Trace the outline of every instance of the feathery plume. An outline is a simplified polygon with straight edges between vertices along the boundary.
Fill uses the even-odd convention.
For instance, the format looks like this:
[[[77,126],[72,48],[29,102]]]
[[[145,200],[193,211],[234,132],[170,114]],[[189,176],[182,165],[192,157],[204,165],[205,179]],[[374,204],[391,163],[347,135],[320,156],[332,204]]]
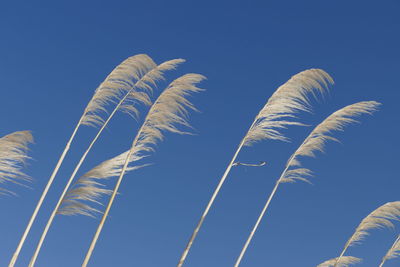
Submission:
[[[111,113],[101,126],[98,132],[82,156],[71,175],[55,207],[52,212],[44,229],[29,265],[30,267],[34,266],[42,245],[49,229],[61,205],[64,203],[74,204],[73,207],[66,208],[59,214],[82,214],[92,216],[97,210],[91,208],[88,204],[80,203],[75,199],[85,200],[84,194],[89,200],[96,202],[96,198],[98,198],[103,194],[109,193],[108,191],[101,188],[101,184],[89,187],[89,183],[95,183],[96,177],[86,176],[76,185],[74,189],[70,190],[69,189],[76,175],[92,147],[115,114],[119,110],[129,114],[137,119],[139,114],[136,106],[140,103],[147,105],[151,105],[151,101],[149,95],[153,90],[156,85],[157,81],[165,79],[163,76],[166,71],[176,69],[177,66],[186,60],[180,59],[174,59],[162,63],[152,68],[148,68],[146,73],[143,73],[139,80],[131,86],[129,90],[125,90],[124,95]],[[70,194],[66,197],[67,192]]]
[[[396,201],[394,202],[389,202],[383,205],[376,209],[363,219],[353,234],[348,240],[345,245],[340,255],[337,259],[338,262],[350,246],[355,246],[353,245],[359,244],[369,235],[369,231],[376,229],[390,228],[394,228],[392,221],[400,219],[400,201]],[[336,263],[335,267],[339,266]]]
[[[226,179],[232,167],[235,166],[236,159],[243,146],[250,146],[262,140],[269,139],[274,140],[287,141],[288,139],[281,131],[292,125],[302,126],[304,124],[291,120],[297,117],[295,115],[301,111],[311,112],[311,106],[308,95],[311,94],[315,96],[319,94],[323,95],[328,85],[333,83],[333,79],[324,71],[320,69],[308,69],[293,76],[287,82],[279,87],[273,94],[255,118],[244,138],[241,141],[234,155],[226,169],[211,197],[184,250],[178,263],[178,267],[182,266],[201,227],[222,186]]]
[[[101,205],[100,200],[103,195],[111,195],[112,190],[106,189],[105,185],[97,180],[99,180],[119,176],[119,175],[129,152],[129,150],[109,160],[103,162],[79,178],[72,188],[67,193],[63,199],[61,206],[57,209],[57,214],[66,215],[83,215],[91,217],[94,217],[94,214],[102,212],[86,203],[84,202],[90,202]],[[142,156],[131,155],[130,162],[136,162],[143,158]],[[144,165],[138,166],[128,167],[126,171],[132,171],[144,166]]]
[[[98,238],[103,227],[125,173],[130,168],[128,165],[137,159],[146,156],[146,153],[153,151],[156,144],[163,139],[163,132],[170,132],[182,134],[188,133],[177,128],[178,125],[189,127],[188,118],[188,110],[197,110],[187,98],[190,94],[203,91],[195,85],[206,78],[198,74],[186,74],[172,82],[160,95],[150,109],[142,125],[132,143],[132,145],[126,156],[125,162],[121,169],[120,174],[107,206],[85,258],[82,266],[86,266],[91,256]],[[95,167],[98,170],[93,171],[103,178],[109,178],[109,174],[115,174],[115,166],[119,166],[120,158],[118,155],[114,160],[116,164],[110,162],[102,167],[102,172],[98,172],[99,168]],[[72,211],[76,206],[66,206]],[[88,210],[89,214],[94,211]],[[109,165],[110,168],[104,167]]]
[[[396,258],[400,256],[400,236],[399,234],[392,246],[388,251],[384,257],[383,257],[381,262],[379,266],[380,267],[384,266],[383,265],[386,261],[387,260]]]
[[[340,263],[336,266],[341,267],[347,267],[351,265],[357,264],[362,262],[362,259],[355,257],[349,256],[345,256],[340,259]],[[329,260],[328,260],[318,265],[317,267],[333,267],[338,259],[339,258],[334,258]]]
[[[26,164],[26,160],[30,158],[27,154],[28,149],[28,145],[33,142],[32,134],[28,131],[18,131],[0,138],[0,185],[9,182],[18,184],[22,181],[29,181],[30,177],[25,174],[22,170],[22,167]],[[14,193],[4,188],[0,188],[0,194],[14,194]]]
[[[103,113],[107,113],[106,106],[111,103],[115,103],[125,93],[130,91],[134,86],[134,82],[140,79],[144,75],[156,67],[156,65],[150,57],[144,54],[140,54],[128,58],[125,60],[113,70],[99,86],[96,90],[91,100],[86,107],[82,121],[82,125],[95,126],[100,126],[105,122],[101,115]],[[147,99],[144,94],[137,93],[133,93],[137,99],[147,102]],[[152,87],[143,86],[143,88],[149,89]],[[133,112],[138,113],[135,109]]]
[[[309,182],[307,178],[312,176],[312,171],[306,168],[301,168],[300,157],[316,157],[316,152],[324,152],[324,147],[327,141],[339,141],[330,134],[335,131],[344,131],[344,127],[350,124],[358,122],[353,118],[365,114],[371,114],[379,108],[380,103],[373,101],[363,101],[345,107],[337,111],[332,114],[316,127],[314,129],[290,158],[288,162],[287,167],[280,180],[280,182],[294,182],[298,180]]]
[[[312,171],[302,167],[298,157],[315,157],[315,153],[318,151],[323,151],[325,143],[329,140],[338,140],[331,136],[331,133],[335,131],[343,131],[346,125],[357,122],[354,117],[364,114],[370,114],[376,110],[380,104],[374,101],[364,101],[347,106],[333,113],[317,126],[314,129],[298,148],[291,156],[288,161],[283,172],[277,181],[253,228],[243,247],[234,267],[238,267],[251,241],[275,194],[278,188],[281,183],[289,182],[302,181],[309,182],[307,178],[312,175]]]
[[[291,120],[296,117],[295,114],[301,111],[311,112],[311,107],[308,96],[310,93],[314,95],[319,94],[323,95],[327,88],[328,84],[333,84],[333,80],[325,71],[318,69],[312,69],[301,72],[294,76],[288,81],[277,89],[275,93],[269,98],[266,104],[257,116],[254,124],[250,129],[244,139],[244,145],[249,146],[259,141],[266,139],[288,141],[288,138],[284,136],[281,130],[293,125],[303,125],[302,123]]]
[[[151,108],[145,121],[138,133],[135,144],[132,148],[132,152],[127,151],[115,157],[100,164],[88,172],[77,181],[74,186],[75,189],[68,192],[58,213],[65,215],[70,215],[81,214],[88,215],[97,210],[79,201],[86,200],[97,203],[102,194],[107,194],[111,191],[105,189],[103,184],[96,182],[102,179],[108,179],[112,177],[119,176],[129,154],[129,163],[136,162],[145,157],[147,152],[152,152],[157,142],[163,139],[163,132],[167,131],[182,134],[186,133],[175,126],[180,125],[190,127],[187,121],[188,108],[193,110],[197,109],[185,98],[190,94],[203,90],[194,85],[202,81],[205,77],[197,74],[187,74],[175,80],[168,86]],[[131,171],[143,166],[128,166],[125,171]]]
[[[155,65],[151,58],[144,54],[140,54],[129,58],[116,67],[106,78],[104,82],[96,89],[94,94],[84,111],[73,131],[50,177],[38,201],[26,227],[23,234],[11,259],[8,267],[14,267],[20,252],[35,219],[51,186],[66,155],[78,130],[81,125],[96,126],[104,125],[104,119],[102,118],[102,114],[107,112],[106,106],[120,98],[123,92],[131,92],[133,82],[146,73],[146,71],[150,71]]]

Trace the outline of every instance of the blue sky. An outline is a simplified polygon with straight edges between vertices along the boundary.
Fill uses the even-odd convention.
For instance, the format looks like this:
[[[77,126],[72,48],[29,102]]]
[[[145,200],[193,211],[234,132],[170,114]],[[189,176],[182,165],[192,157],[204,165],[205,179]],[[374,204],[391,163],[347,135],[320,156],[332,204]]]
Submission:
[[[326,100],[315,103],[314,114],[301,117],[311,126],[342,106],[365,100],[375,100],[383,103],[381,110],[373,116],[362,116],[362,124],[349,126],[344,133],[337,134],[342,144],[328,144],[327,153],[303,162],[316,173],[313,184],[285,184],[279,190],[243,261],[241,266],[308,267],[338,255],[342,247],[362,218],[379,206],[389,201],[399,200],[398,153],[399,146],[398,85],[400,50],[398,1],[210,1],[52,1],[32,2],[10,1],[3,3],[0,13],[1,36],[0,49],[0,67],[2,135],[18,130],[31,129],[36,139],[31,152],[32,160],[26,171],[35,179],[31,189],[8,187],[18,192],[19,197],[2,197],[0,203],[3,216],[0,223],[0,266],[6,266],[15,248],[29,217],[66,142],[95,88],[117,64],[131,55],[146,53],[158,62],[180,57],[188,60],[177,72],[167,75],[168,81],[187,72],[201,73],[209,78],[201,85],[208,90],[194,97],[193,102],[202,112],[191,115],[191,121],[196,130],[195,136],[178,136],[169,133],[149,161],[155,165],[127,175],[92,258],[91,266],[174,266],[221,175],[256,114],[276,88],[295,74],[308,68],[322,68],[332,75],[336,82]],[[268,165],[261,168],[238,167],[233,169],[206,221],[187,259],[186,267],[232,266],[246,238],[287,159],[309,132],[310,128],[292,128],[287,131],[292,143],[266,141],[243,150],[238,159],[244,162],[268,161]],[[84,217],[57,217],[49,233],[36,266],[79,266],[99,221]],[[26,266],[46,220],[69,174],[95,132],[94,128],[82,127],[22,250],[17,266]],[[139,123],[120,113],[110,125],[82,168],[82,174],[98,163],[128,149]],[[397,227],[394,231],[374,231],[363,245],[349,249],[348,254],[364,258],[364,266],[376,266],[399,232]],[[399,266],[399,259],[387,262],[386,266]]]

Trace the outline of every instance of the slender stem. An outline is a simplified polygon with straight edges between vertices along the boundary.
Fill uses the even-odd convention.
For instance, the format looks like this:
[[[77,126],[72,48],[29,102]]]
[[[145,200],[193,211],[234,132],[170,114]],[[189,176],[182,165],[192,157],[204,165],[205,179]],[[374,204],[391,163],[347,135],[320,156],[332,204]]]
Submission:
[[[145,125],[146,120],[148,116],[149,115],[147,115],[144,123],[143,123],[136,136],[129,151],[122,169],[119,177],[113,191],[105,211],[99,224],[86,255],[84,261],[82,265],[82,267],[86,267],[90,259],[99,236],[101,232],[114,200],[119,188],[127,168],[130,161],[131,155],[132,155],[138,141],[140,135]],[[153,106],[150,110],[148,114],[150,114],[155,104],[153,104]]]
[[[151,114],[163,93],[162,93],[151,107],[146,116],[142,125],[138,131],[132,143],[132,145],[129,151],[122,169],[119,177],[115,186],[112,194],[108,203],[105,211],[99,224],[86,255],[83,263],[81,267],[86,267],[90,259],[99,236],[101,232],[112,205],[121,183],[127,168],[130,161],[131,155],[132,155],[143,130],[146,125],[147,120],[150,114]]]
[[[243,138],[236,151],[219,182],[206,207],[200,219],[189,240],[182,254],[177,266],[180,267],[184,264],[185,260],[198,233],[213,203],[226,179],[232,167],[235,162],[237,157],[243,146],[245,142],[245,138]],[[257,117],[256,117],[245,136],[246,137],[248,132],[250,131],[256,122],[257,121]]]
[[[104,123],[99,131],[92,141],[76,166],[63,191],[56,205],[49,218],[44,230],[38,243],[35,251],[32,257],[30,262],[29,267],[33,267],[40,251],[42,245],[49,229],[56,215],[58,210],[62,203],[65,196],[77,173],[89,152],[111,119],[128,96],[131,91],[129,91],[120,101],[108,118]]]
[[[62,203],[64,198],[68,191],[76,175],[84,161],[87,155],[105,128],[118,110],[128,97],[145,77],[154,69],[158,68],[158,66],[148,72],[140,79],[134,84],[129,84],[131,88],[120,101],[116,106],[112,112],[102,126],[81,158],[70,177],[53,211],[48,220],[48,221],[39,241],[33,256],[32,256],[29,267],[33,267],[40,251],[42,245],[49,229],[56,215],[58,210]]]
[[[237,260],[234,266],[234,267],[238,267],[247,249],[247,248],[251,241],[267,209],[279,186],[280,182],[280,180],[278,180],[269,197],[262,211],[257,220],[255,225],[252,230]]]
[[[146,116],[142,125],[138,131],[136,136],[132,143],[132,145],[129,151],[119,177],[116,184],[105,211],[96,231],[84,260],[82,267],[86,267],[90,259],[99,236],[101,232],[105,222],[119,188],[133,153],[136,148],[138,142],[143,130],[147,127],[147,123],[149,118],[152,114],[154,110],[158,105],[163,96],[167,91],[163,91],[151,107]],[[239,148],[234,157],[236,157],[241,148]],[[229,170],[234,162],[232,160]],[[240,147],[245,143],[242,141]],[[256,122],[254,120],[253,124]]]
[[[380,263],[379,267],[382,267],[384,263],[385,263],[388,258],[389,252],[390,254],[398,242],[400,242],[400,234],[396,239],[394,243],[393,244],[390,249],[383,258],[381,263]]]
[[[241,149],[243,145],[243,143],[241,143],[224,173],[217,186],[203,213],[199,221],[190,238],[177,266],[180,267],[182,266],[194,241],[212,205],[221,188],[227,177],[237,156]]]
[[[99,236],[101,232],[112,205],[119,188],[126,170],[129,163],[129,159],[132,154],[133,150],[132,148],[129,152],[122,170],[118,180],[116,184],[110,199],[106,209],[100,222],[91,243],[88,251],[83,262],[82,267],[86,267],[90,259]]]
[[[55,177],[67,153],[81,123],[84,117],[85,113],[84,113],[80,119],[74,130],[61,155],[54,170],[53,171],[37,204],[25,230],[13,255],[11,260],[9,264],[9,267],[13,267],[14,266],[16,262],[23,245],[30,230],[34,221],[35,221],[37,214],[47,194],[49,189],[52,184]]]
[[[345,246],[342,251],[339,257],[338,256],[334,266],[335,267],[339,264],[340,260],[343,256],[347,250],[350,244],[352,239],[353,239],[353,235],[346,243]],[[358,228],[357,228],[355,232],[359,231],[358,230]]]
[[[281,174],[268,198],[268,199],[259,216],[254,227],[253,228],[241,251],[239,256],[234,266],[234,267],[238,267],[250,243],[258,227],[268,208],[280,184],[285,176],[286,173],[291,165],[292,162],[295,158],[295,156],[299,150],[307,141],[310,137],[309,135],[298,148],[290,157],[287,163],[286,164],[285,168]]]

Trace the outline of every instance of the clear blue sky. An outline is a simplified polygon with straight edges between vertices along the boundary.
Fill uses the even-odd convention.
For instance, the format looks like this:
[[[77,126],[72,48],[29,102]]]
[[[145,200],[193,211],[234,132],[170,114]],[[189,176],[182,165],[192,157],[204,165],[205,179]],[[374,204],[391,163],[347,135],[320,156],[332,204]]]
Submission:
[[[190,117],[198,135],[178,136],[170,134],[148,161],[155,165],[127,175],[92,258],[91,266],[174,266],[178,259],[202,211],[239,142],[256,114],[276,88],[294,74],[308,68],[322,68],[332,75],[336,83],[325,101],[315,104],[315,115],[302,117],[306,123],[315,124],[337,109],[361,100],[376,100],[383,103],[382,109],[372,117],[363,116],[361,125],[354,125],[337,135],[343,143],[327,145],[327,153],[304,163],[315,171],[314,185],[298,183],[282,185],[241,266],[309,267],[336,256],[361,219],[374,209],[389,201],[400,200],[398,167],[399,131],[399,73],[400,67],[399,2],[395,0],[381,1],[149,1],[8,1],[0,9],[1,38],[0,47],[1,122],[0,135],[26,129],[32,130],[36,140],[31,153],[33,159],[26,171],[35,179],[31,189],[12,187],[20,197],[1,197],[0,246],[0,266],[6,266],[60,153],[94,90],[112,68],[131,55],[147,53],[157,62],[179,57],[187,59],[187,63],[167,79],[189,72],[197,72],[209,77],[201,86],[208,90],[192,99],[201,112]],[[241,167],[233,170],[200,232],[187,260],[187,267],[217,267],[232,266],[271,189],[287,158],[306,136],[310,128],[291,128],[287,133],[293,143],[264,142],[243,150],[239,157],[240,161],[249,162],[268,161],[268,166],[257,168]],[[83,217],[57,217],[49,233],[37,263],[39,267],[79,267],[99,220]],[[17,266],[26,266],[47,217],[68,176],[96,129],[85,127],[80,131],[22,251]],[[127,149],[139,125],[127,116],[120,113],[108,128],[82,168],[83,173],[96,164]],[[399,232],[398,228],[394,231],[374,231],[363,245],[349,249],[348,254],[364,258],[364,266],[376,266]],[[399,259],[389,261],[386,266],[400,266]]]

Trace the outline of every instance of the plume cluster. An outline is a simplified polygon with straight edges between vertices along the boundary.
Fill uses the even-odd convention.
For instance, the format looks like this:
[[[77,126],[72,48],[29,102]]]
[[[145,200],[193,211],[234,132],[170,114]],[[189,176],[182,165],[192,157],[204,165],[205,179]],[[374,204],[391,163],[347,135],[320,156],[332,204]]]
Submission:
[[[63,199],[61,207],[58,209],[57,214],[66,215],[83,215],[93,217],[95,213],[102,213],[97,209],[85,203],[87,201],[100,204],[99,199],[104,195],[108,195],[112,193],[112,190],[106,189],[103,183],[98,182],[99,179],[106,179],[117,176],[119,175],[127,157],[129,151],[127,151],[109,160],[103,162],[82,176],[67,193]],[[137,161],[143,158],[142,156],[131,155],[130,161]],[[128,167],[127,171],[133,171],[143,166],[134,166]]]
[[[174,69],[185,60],[181,59],[175,59],[167,61],[157,65],[146,55],[137,55],[126,60],[111,73],[100,88],[105,92],[109,90],[110,94],[103,94],[104,96],[115,94],[115,101],[118,101],[114,108],[104,121],[99,114],[95,114],[96,118],[97,124],[101,126],[96,135],[91,142],[87,149],[83,154],[67,182],[61,195],[47,222],[30,263],[30,267],[34,265],[48,231],[56,215],[61,214],[69,215],[76,214],[82,214],[90,216],[99,211],[83,203],[86,201],[98,202],[96,199],[102,195],[111,192],[101,187],[103,186],[96,181],[96,173],[89,173],[84,176],[74,188],[70,190],[70,186],[92,147],[117,111],[121,111],[126,113],[138,120],[139,115],[137,104],[143,104],[148,106],[152,104],[150,97],[157,82],[163,79],[164,72]],[[97,100],[102,99],[101,93],[99,98],[94,97],[89,103],[89,106]],[[85,110],[82,120],[88,118]],[[104,164],[100,169],[104,169],[108,164]],[[114,101],[112,96],[108,102]],[[108,104],[105,100],[102,104]],[[103,111],[107,111],[104,106]],[[82,203],[77,200],[83,201]]]
[[[122,99],[122,103],[118,109],[122,111],[131,115],[137,119],[139,114],[135,104],[141,103],[149,107],[152,103],[149,94],[153,93],[153,88],[157,86],[157,81],[164,80],[164,73],[167,71],[176,69],[177,66],[186,61],[183,59],[174,59],[172,60],[166,61],[158,65],[156,65],[152,68],[140,78],[128,92],[128,96]]]
[[[58,214],[69,215],[81,214],[90,216],[97,210],[81,201],[87,201],[97,203],[99,199],[102,195],[110,193],[110,190],[105,189],[103,184],[97,181],[100,179],[108,179],[112,177],[120,175],[123,166],[129,154],[131,154],[129,160],[130,163],[136,162],[146,156],[148,152],[152,152],[157,142],[163,139],[163,132],[172,132],[182,134],[188,133],[178,129],[176,125],[190,127],[187,119],[188,109],[197,110],[187,98],[190,94],[203,91],[195,85],[206,78],[198,74],[187,74],[175,80],[165,89],[151,107],[145,120],[138,132],[135,138],[131,149],[131,153],[127,151],[119,155],[100,164],[78,179],[72,188],[67,194],[63,200],[62,206]],[[129,166],[127,170],[130,171],[140,168],[141,166]]]
[[[339,267],[347,267],[355,264],[360,263],[363,261],[359,258],[350,256],[345,256],[341,258],[339,263],[336,266]],[[338,260],[338,258],[334,258],[329,260],[328,260],[318,265],[317,267],[331,267],[335,266],[337,260]]]
[[[58,214],[66,215],[81,214],[93,217],[93,213],[100,212],[96,209],[92,208],[88,205],[78,201],[90,201],[98,203],[97,199],[103,194],[109,194],[110,190],[104,189],[102,184],[95,180],[118,176],[129,152],[125,152],[112,159],[105,161],[93,169],[82,176],[76,183],[73,189],[69,190],[63,199],[62,205],[57,211]],[[157,81],[164,79],[163,75],[165,71],[176,69],[177,66],[185,61],[184,59],[173,59],[156,65],[141,77],[126,93],[126,97],[121,99],[119,105],[115,108],[114,112],[118,109],[137,117],[139,115],[135,106],[136,102],[140,102],[150,106],[152,103],[149,95],[153,90],[156,85]],[[136,161],[141,160],[142,156],[132,155],[130,161]],[[139,166],[127,168],[130,171],[139,168]],[[148,56],[144,55],[134,56],[141,58],[147,58]],[[80,163],[74,172],[75,173],[80,168]],[[74,178],[73,174],[70,179]]]
[[[125,60],[113,70],[99,86],[96,90],[92,98],[86,108],[81,123],[84,125],[95,126],[99,126],[104,123],[104,119],[102,118],[101,113],[107,113],[106,104],[113,103],[120,98],[134,87],[134,81],[140,80],[141,77],[156,67],[156,65],[150,57],[144,54],[140,54],[128,58]],[[138,101],[142,100],[146,102],[148,99],[145,94],[138,92],[131,92],[132,98],[136,98]],[[131,107],[129,110],[135,113],[138,112]],[[143,88],[148,88],[147,86],[143,86]]]
[[[4,183],[9,182],[20,184],[20,181],[26,180],[30,180],[29,176],[28,176],[22,171],[22,167],[25,165],[26,161],[29,157],[27,154],[28,149],[28,145],[33,142],[33,137],[29,131],[17,131],[0,138],[0,184]],[[3,188],[0,188],[0,194],[8,194],[12,193],[12,192]]]
[[[328,140],[339,141],[330,134],[335,131],[343,131],[346,125],[357,122],[353,117],[362,115],[363,114],[370,114],[378,108],[380,104],[374,101],[363,101],[345,107],[335,112],[328,117],[313,130],[291,157],[288,162],[286,170],[279,182],[294,182],[298,180],[309,182],[307,178],[312,176],[312,171],[306,168],[302,168],[299,158],[302,157],[315,157],[317,151],[323,152],[325,144]]]
[[[266,213],[271,202],[276,193],[278,188],[281,183],[299,181],[297,180],[308,182],[308,178],[312,175],[312,171],[306,168],[302,168],[299,159],[302,156],[314,157],[317,151],[323,151],[324,145],[327,140],[337,140],[330,135],[334,131],[342,131],[347,124],[356,122],[352,117],[365,113],[369,114],[376,110],[380,103],[373,101],[366,101],[350,105],[335,112],[328,117],[316,127],[291,156],[288,161],[283,172],[277,181],[272,191],[269,196],[267,201],[258,218],[243,247],[236,262],[235,267],[239,266],[242,259],[255,233],[259,226],[262,219]]]
[[[332,78],[327,73],[320,69],[309,69],[292,76],[286,83],[282,85],[275,91],[255,118],[253,122],[245,136],[241,141],[230,163],[227,167],[208,203],[184,250],[178,263],[178,267],[182,266],[203,223],[221,188],[231,170],[232,166],[238,166],[235,163],[237,157],[243,146],[250,146],[255,143],[265,139],[271,139],[284,141],[288,140],[281,131],[291,125],[304,125],[291,120],[296,117],[295,113],[302,111],[311,111],[310,103],[307,95],[310,93],[315,94],[323,94],[328,83],[333,83]]]
[[[333,79],[324,71],[320,69],[309,69],[295,75],[284,84],[277,89],[264,106],[257,116],[255,122],[246,135],[244,141],[244,146],[249,146],[259,141],[266,139],[270,139],[286,141],[289,139],[282,134],[281,130],[286,128],[291,125],[303,125],[305,124],[291,120],[296,117],[294,114],[300,111],[311,111],[310,100],[309,102],[308,94],[324,94],[329,83],[333,84]]]
[[[364,240],[367,235],[369,235],[369,231],[374,229],[381,228],[394,228],[392,221],[400,219],[400,201],[396,201],[394,202],[389,202],[381,206],[372,212],[366,217],[363,219],[353,234],[347,242],[346,247],[352,246],[357,244]]]

